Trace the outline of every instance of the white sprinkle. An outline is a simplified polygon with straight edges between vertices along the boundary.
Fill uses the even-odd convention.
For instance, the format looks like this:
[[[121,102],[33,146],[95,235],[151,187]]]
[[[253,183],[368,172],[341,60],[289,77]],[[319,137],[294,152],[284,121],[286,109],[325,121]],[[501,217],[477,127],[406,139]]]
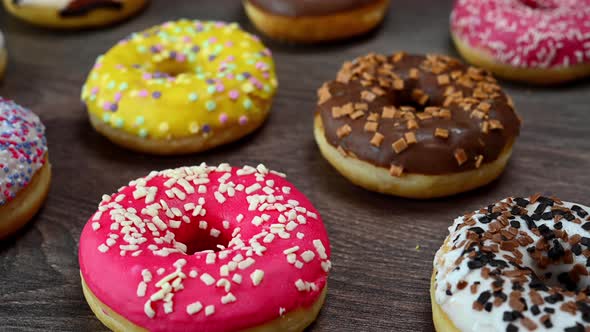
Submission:
[[[202,310],[202,304],[198,301],[197,301],[187,306],[186,310],[189,315],[193,315],[197,313]]]
[[[228,265],[222,265],[220,268],[220,273],[219,271],[220,276],[225,277],[229,276],[229,269]]]
[[[93,222],[92,225],[92,229],[95,231],[97,231],[101,226],[99,222]]]
[[[305,291],[309,288],[307,288],[305,283],[302,279],[298,279],[295,283],[296,288],[300,291]]]
[[[252,220],[252,222],[251,223],[256,226],[257,226],[257,227],[261,225],[264,220],[259,216],[255,216]]]
[[[225,220],[222,223],[224,229],[228,229],[230,228],[230,224],[229,221]]]
[[[231,293],[229,293],[227,294],[221,298],[221,302],[222,304],[226,304],[234,302],[237,300],[235,296]]]
[[[141,281],[138,285],[137,291],[137,295],[138,297],[142,297],[145,296],[147,287],[147,284],[143,281]]]
[[[119,203],[120,202],[125,198],[125,195],[123,194],[118,195],[115,199],[115,202]]]
[[[292,231],[297,227],[298,227],[299,224],[295,223],[297,222],[291,221],[286,225],[286,230],[288,231]]]
[[[297,258],[296,254],[292,253],[286,256],[287,260],[290,264],[294,264],[296,262]]]
[[[213,237],[217,238],[221,233],[219,230],[212,228],[210,231],[210,235]]]
[[[149,300],[145,302],[144,307],[144,311],[146,315],[150,318],[152,318],[155,316],[155,312],[152,308],[151,305],[151,301]]]
[[[215,313],[215,307],[214,305],[210,305],[205,308],[205,315],[208,316],[209,316]]]
[[[255,263],[255,261],[253,258],[249,257],[243,261],[239,262],[238,264],[238,268],[242,270],[247,268],[251,266],[251,265]]]
[[[250,277],[254,286],[258,286],[262,281],[264,276],[264,271],[260,270],[261,269],[256,269],[255,271],[251,273]]]
[[[189,272],[189,276],[192,278],[196,278],[198,276],[198,272],[196,270],[192,270]]]
[[[284,250],[283,253],[286,255],[293,253],[299,250],[299,246],[294,246],[290,248]]]
[[[300,232],[299,231],[296,235],[299,240],[300,238],[300,240],[304,238],[304,234]]]
[[[101,244],[98,248],[99,251],[103,253],[106,253],[109,249],[109,247],[107,245],[103,244]]]
[[[207,191],[207,187],[204,185],[199,185],[198,192],[200,194],[205,194]]]
[[[319,256],[322,260],[325,259],[327,259],[327,256],[325,248],[321,240],[317,239],[315,240],[313,240],[313,245],[314,245]]]
[[[274,240],[275,236],[274,234],[270,233],[266,235],[263,240],[264,243],[270,243]]]
[[[143,281],[146,282],[146,283],[151,281],[152,279],[152,275],[150,271],[146,269],[145,269],[141,272],[143,279]]]
[[[219,192],[215,192],[214,195],[217,200],[220,204],[223,204],[226,200],[226,198]]]
[[[226,292],[229,292],[231,288],[231,284],[227,279],[223,278],[220,278],[216,284],[217,287],[223,287]]]
[[[244,218],[243,214],[239,214],[236,218],[236,220],[239,224],[243,219]]]
[[[301,254],[302,259],[307,263],[311,261],[312,261],[315,256],[315,255],[311,250],[307,250]]]
[[[215,283],[215,279],[210,275],[207,273],[203,273],[200,278],[202,282],[209,286],[213,285]]]
[[[232,280],[233,282],[237,284],[241,284],[242,280],[242,276],[241,275],[236,273],[236,274],[233,275]]]
[[[303,268],[303,263],[301,261],[297,260],[294,265],[296,268],[301,269]]]
[[[245,189],[246,194],[251,194],[256,191],[263,187],[258,183],[255,183],[249,186]]]
[[[199,224],[199,228],[202,229],[207,229],[208,225],[209,224],[205,221],[200,221]]]
[[[181,223],[181,221],[171,220],[169,222],[171,228],[175,228],[176,229],[180,227]]]
[[[332,266],[331,262],[328,259],[327,261],[321,262],[321,266],[322,268],[325,272],[329,272]]]
[[[214,253],[208,253],[206,257],[206,264],[214,264],[216,260],[216,254]]]

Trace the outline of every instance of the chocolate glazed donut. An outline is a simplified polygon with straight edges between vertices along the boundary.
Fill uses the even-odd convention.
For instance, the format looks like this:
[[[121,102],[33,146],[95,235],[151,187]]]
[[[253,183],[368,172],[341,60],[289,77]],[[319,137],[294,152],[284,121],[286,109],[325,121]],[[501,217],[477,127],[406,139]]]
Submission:
[[[269,37],[283,41],[307,43],[316,43],[343,39],[364,34],[376,27],[384,19],[390,0],[242,0],[247,14],[250,19],[257,28]]]
[[[511,147],[520,130],[520,120],[515,112],[511,101],[488,72],[474,67],[468,67],[450,57],[435,55],[410,55],[398,53],[388,57],[372,54],[344,64],[335,81],[326,82],[318,91],[319,100],[317,110],[323,129],[323,134],[328,144],[345,156],[365,162],[378,168],[389,169],[390,174],[395,177],[410,174],[429,176],[444,176],[478,169],[497,160]]]
[[[372,55],[344,65],[336,80],[325,84],[320,91],[320,103],[318,107],[325,129],[326,137],[332,145],[353,153],[360,159],[382,167],[399,166],[409,173],[434,174],[444,174],[476,168],[483,162],[495,160],[506,145],[518,135],[520,123],[507,96],[502,92],[491,76],[482,70],[465,66],[456,60],[447,57],[435,56],[406,55],[399,53],[391,57]]]
[[[343,11],[347,11],[372,4],[378,2],[378,0],[302,0],[249,0],[252,4],[264,10],[274,14],[293,17],[306,16],[318,16],[327,15]]]

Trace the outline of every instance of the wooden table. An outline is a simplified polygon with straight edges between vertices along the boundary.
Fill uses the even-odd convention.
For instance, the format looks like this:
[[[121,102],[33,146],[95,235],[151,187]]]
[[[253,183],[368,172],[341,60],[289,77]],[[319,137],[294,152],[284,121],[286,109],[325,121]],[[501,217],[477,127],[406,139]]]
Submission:
[[[54,32],[29,26],[0,11],[0,26],[6,34],[10,54],[8,74],[0,85],[0,95],[11,98],[37,112],[45,122],[54,174],[49,199],[37,217],[19,234],[0,243],[0,331],[105,331],[104,327],[93,315],[82,296],[77,255],[78,239],[83,226],[94,211],[103,193],[110,193],[120,186],[153,170],[193,164],[229,162],[236,165],[264,163],[271,168],[282,171],[313,201],[323,216],[331,239],[334,269],[330,277],[328,301],[311,331],[433,331],[428,290],[433,256],[447,234],[447,228],[455,217],[510,195],[526,195],[538,192],[589,204],[588,170],[590,166],[590,111],[590,81],[586,81],[557,88],[538,88],[504,83],[524,120],[524,127],[507,170],[499,180],[484,188],[450,198],[427,201],[417,201],[384,196],[355,187],[337,173],[320,155],[312,136],[312,120],[316,99],[315,91],[323,81],[332,79],[343,61],[370,52],[391,52],[395,50],[456,54],[449,40],[448,22],[452,1],[396,0],[383,25],[370,35],[346,42],[312,47],[291,46],[264,40],[274,52],[280,84],[270,119],[262,129],[241,141],[202,154],[179,157],[156,157],[130,152],[114,145],[92,130],[79,98],[80,89],[95,58],[127,34],[167,20],[184,17],[236,21],[248,30],[253,31],[238,1],[222,0],[155,1],[144,13],[128,22],[108,29],[80,32]]]

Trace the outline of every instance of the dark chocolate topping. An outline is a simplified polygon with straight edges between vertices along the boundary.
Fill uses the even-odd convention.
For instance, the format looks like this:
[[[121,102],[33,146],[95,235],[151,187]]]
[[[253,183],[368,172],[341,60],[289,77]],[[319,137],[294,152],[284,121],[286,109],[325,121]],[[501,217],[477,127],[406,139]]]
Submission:
[[[273,14],[292,17],[311,16],[319,16],[332,14],[344,11],[352,10],[358,8],[380,1],[378,0],[249,0],[251,4],[258,7],[263,10]]]
[[[479,168],[482,164],[494,161],[519,133],[520,123],[509,98],[500,88],[493,77],[485,71],[464,65],[457,60],[445,56],[431,55],[408,55],[400,53],[388,57],[372,54],[344,64],[335,81],[327,82],[318,92],[319,97],[318,110],[322,120],[327,141],[341,151],[378,166],[391,169],[393,174],[398,176],[402,173],[445,174]]]
[[[123,3],[119,0],[72,0],[67,7],[60,11],[60,16],[65,17],[69,17],[80,16],[85,15],[92,11],[96,9],[102,9],[119,10],[123,9]]]

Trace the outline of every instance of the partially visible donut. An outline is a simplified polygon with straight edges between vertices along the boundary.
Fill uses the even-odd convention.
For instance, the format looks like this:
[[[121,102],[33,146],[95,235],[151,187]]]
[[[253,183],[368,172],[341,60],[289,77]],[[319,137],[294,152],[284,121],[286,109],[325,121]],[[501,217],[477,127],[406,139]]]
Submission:
[[[51,167],[48,161],[47,148],[44,127],[37,115],[11,101],[0,97],[0,239],[15,232],[27,223],[37,212],[41,207],[48,193],[51,176]]]
[[[5,46],[5,42],[3,33],[0,30],[0,79],[2,79],[4,75],[7,63],[7,52]]]
[[[550,331],[583,332],[590,330],[590,207],[537,195],[526,198],[511,197],[456,219],[449,229],[449,235],[435,257],[431,289],[431,294],[434,322],[437,332],[522,331]]]
[[[337,170],[354,183],[367,189],[389,194],[414,198],[429,198],[450,195],[485,185],[501,174],[511,154],[513,144],[519,132],[520,123],[511,101],[488,72],[477,68],[465,66],[455,59],[439,55],[413,55],[398,53],[389,56],[371,54],[344,64],[334,81],[327,82],[318,91],[319,98],[315,120],[315,138],[323,155]]]
[[[384,19],[390,0],[253,0],[242,0],[247,14],[255,26],[265,34],[275,39],[294,42],[313,43],[342,39],[360,35],[373,29]]]
[[[308,199],[285,179],[283,174],[268,170],[265,166],[233,168],[226,164],[212,166],[203,165],[153,172],[143,178],[134,180],[111,195],[105,195],[83,230],[80,238],[79,257],[84,294],[92,310],[105,325],[114,331],[193,331],[226,332],[241,331],[256,332],[303,331],[316,317],[326,297],[328,272],[331,266],[329,241],[320,216]]]
[[[121,21],[135,14],[145,7],[147,0],[3,0],[6,10],[15,16],[29,23],[52,28],[71,29],[78,29],[96,27],[108,25]]]
[[[451,15],[451,34],[460,54],[471,63],[491,71],[498,76],[503,78],[540,84],[550,84],[566,82],[590,75],[590,10],[590,0],[457,0]]]

